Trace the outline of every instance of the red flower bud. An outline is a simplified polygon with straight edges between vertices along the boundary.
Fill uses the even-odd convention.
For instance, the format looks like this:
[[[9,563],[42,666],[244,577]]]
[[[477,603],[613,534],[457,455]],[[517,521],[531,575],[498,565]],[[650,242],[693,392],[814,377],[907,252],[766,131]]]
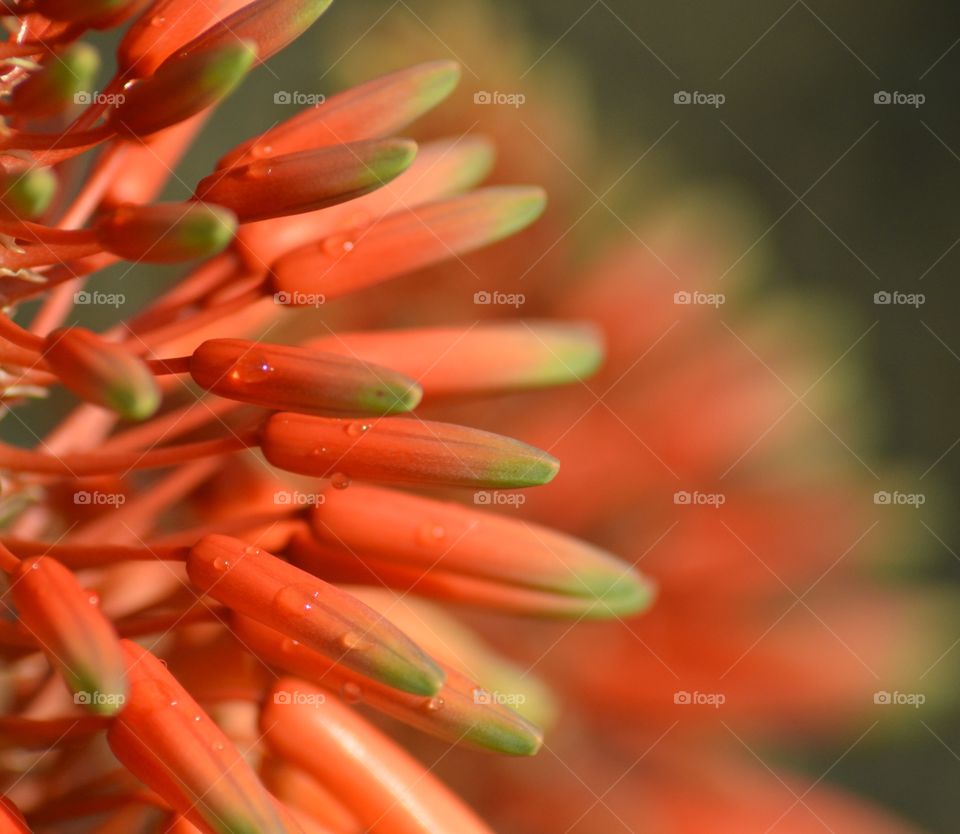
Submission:
[[[410,165],[416,153],[416,144],[409,140],[389,139],[360,142],[279,156],[216,172],[201,180],[195,191],[197,198],[228,207],[244,222],[288,215],[326,207],[349,200],[379,188],[397,176]]]
[[[94,227],[98,243],[106,250],[127,260],[154,263],[170,263],[205,257],[218,253],[231,241],[236,228],[236,219],[230,210],[203,203],[189,202],[146,205],[129,205],[121,206],[101,216]]]
[[[52,370],[66,387],[83,400],[108,408],[130,419],[142,420],[152,415],[160,404],[160,395],[153,374],[144,362],[123,346],[105,341],[93,332],[78,327],[52,331],[47,337],[43,355]]]
[[[225,98],[241,81],[253,63],[255,56],[254,46],[247,42],[234,40],[229,43],[207,51],[199,51],[183,57],[175,56],[164,63],[153,76],[138,82],[125,91],[123,101],[108,114],[107,126],[121,135],[138,136],[148,135],[182,121]]]
[[[302,348],[229,339],[217,339],[205,342],[196,349],[190,359],[190,373],[197,384],[221,396],[269,408],[302,412],[342,411],[363,414],[384,414],[411,410],[419,402],[422,391],[413,380],[391,370],[351,359]]]
[[[76,702],[102,714],[113,714],[122,707],[127,689],[119,640],[112,625],[100,611],[96,597],[82,587],[70,571],[52,558],[40,556],[24,560],[11,575],[10,593],[21,622],[37,640],[53,666],[59,669],[67,684],[74,693]]]
[[[193,547],[187,561],[187,572],[195,586],[234,610],[251,617],[309,646],[362,675],[408,692],[431,695],[442,685],[443,673],[429,657],[384,618],[346,593],[302,570],[256,547],[223,535],[212,535],[204,538]]]
[[[240,39],[249,41],[254,45],[258,62],[263,62],[282,49],[308,29],[329,6],[332,0],[254,0],[246,4],[193,39],[178,51],[177,56],[185,56],[230,44]]]
[[[282,814],[238,749],[155,656],[133,643],[122,641],[130,685],[127,704],[106,735],[110,748],[123,765],[205,834],[239,834],[244,831],[262,834],[299,834],[297,829],[284,822]]]
[[[458,425],[397,417],[379,418],[368,422],[341,420],[280,412],[269,418],[261,432],[261,448],[268,461],[281,469],[311,476],[331,476],[338,473],[350,477],[377,481],[426,483],[481,487],[521,487],[548,483],[556,474],[560,464],[549,454],[519,441],[491,433]]]
[[[387,136],[400,130],[432,108],[452,91],[460,77],[460,65],[450,61],[434,61],[389,74],[331,97],[319,106],[305,109],[291,118],[238,146],[220,160],[217,167],[224,168],[304,150]]]
[[[339,296],[404,273],[471,251],[515,233],[539,217],[545,205],[545,194],[541,189],[532,187],[492,187],[455,198],[395,212],[349,234],[341,235],[308,244],[281,257],[270,270],[274,291],[294,293],[323,293],[327,298]]]

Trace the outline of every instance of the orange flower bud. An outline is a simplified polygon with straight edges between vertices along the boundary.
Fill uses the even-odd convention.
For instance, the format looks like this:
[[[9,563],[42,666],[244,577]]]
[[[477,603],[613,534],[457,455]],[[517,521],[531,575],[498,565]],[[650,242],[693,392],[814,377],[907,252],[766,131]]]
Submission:
[[[201,180],[195,191],[197,198],[231,208],[243,223],[323,208],[352,199],[378,188],[390,181],[408,167],[416,153],[416,144],[409,140],[389,139],[367,141],[283,155],[216,172]]]
[[[516,612],[582,618],[603,618],[633,614],[646,607],[652,599],[651,585],[628,564],[590,544],[528,522],[397,491],[356,484],[345,490],[327,489],[311,517],[313,534],[326,550],[349,562],[359,560],[387,581],[403,586],[405,577],[416,577],[416,588],[422,593]],[[478,497],[490,502],[492,493],[479,493]]]
[[[346,593],[256,547],[223,535],[205,536],[193,547],[187,560],[187,573],[198,588],[234,610],[256,619],[294,639],[302,642],[362,675],[409,692],[431,695],[442,685],[443,673],[429,657],[384,618]]]
[[[58,669],[75,695],[75,700],[95,712],[108,715],[117,712],[123,705],[127,689],[120,643],[112,625],[100,611],[96,597],[81,587],[71,571],[50,557],[41,556],[25,560],[12,572],[10,593],[22,624],[37,639],[52,665]]]
[[[89,90],[93,84],[100,66],[99,54],[95,48],[83,42],[71,44],[13,88],[10,98],[11,110],[19,115],[29,114],[34,117],[50,116],[62,112],[75,104],[77,94]]]
[[[461,834],[492,834],[483,823],[417,761],[349,708],[311,685],[297,679],[287,678],[277,682],[261,713],[261,728],[267,743],[278,755],[302,768],[331,789],[354,813],[370,834],[435,834],[440,831]],[[314,698],[289,698],[294,692]]]
[[[291,118],[238,146],[220,160],[217,167],[224,168],[305,150],[388,136],[402,129],[421,115],[431,109],[452,91],[460,77],[459,65],[451,61],[433,61],[395,72],[340,93],[324,101],[322,105],[306,109]]]
[[[523,320],[519,322],[493,322],[464,327],[439,327],[345,333],[307,341],[303,347],[354,357],[377,364],[385,364],[418,380],[427,396],[445,396],[531,389],[585,380],[592,375],[602,361],[603,349],[600,333],[590,324]]]
[[[373,284],[479,248],[513,234],[533,222],[543,211],[546,199],[542,189],[531,187],[492,187],[451,199],[393,213],[353,232],[308,244],[281,257],[270,270],[274,291],[296,293],[322,293],[329,298],[343,295]]]
[[[237,834],[249,832],[260,834],[299,834],[298,829],[285,823],[280,810],[236,747],[154,655],[130,641],[122,641],[130,687],[127,704],[106,734],[110,748],[123,765],[205,834]]]
[[[223,99],[238,85],[254,62],[255,52],[252,44],[234,39],[229,43],[207,51],[200,51],[181,57],[175,56],[165,62],[151,77],[138,82],[125,91],[123,101],[109,113],[106,126],[122,135],[137,137],[147,135],[187,119]]]
[[[560,463],[547,453],[519,441],[476,429],[450,424],[412,419],[384,417],[368,422],[341,420],[288,413],[279,413],[269,418],[262,429],[260,443],[264,455],[271,464],[288,471],[323,477],[339,473],[354,478],[382,481],[444,484],[457,486],[520,487],[548,483],[556,474]]]
[[[113,22],[117,16],[138,4],[142,4],[142,0],[84,0],[80,3],[75,0],[34,0],[35,11],[52,20],[65,21],[87,25],[94,26],[101,22]]]
[[[386,368],[374,366],[345,357],[322,353],[303,348],[258,343],[232,339],[218,339],[205,342],[196,349],[190,359],[190,373],[197,384],[221,396],[269,408],[303,412],[342,411],[363,414],[383,414],[412,410],[420,400],[421,390],[413,380]]]
[[[112,253],[129,260],[153,263],[166,263],[190,260],[215,254],[223,249],[232,238],[236,227],[236,219],[230,211],[218,206],[192,202],[155,204],[146,206],[132,205],[121,206],[101,216],[94,227],[98,243]]]
[[[176,54],[180,57],[229,45],[240,39],[249,41],[254,45],[258,62],[264,62],[299,36],[317,20],[329,6],[332,0],[252,0],[218,22],[183,46]]]
[[[145,363],[124,346],[106,341],[93,332],[80,328],[69,328],[52,331],[46,338],[43,356],[50,367],[64,385],[81,399],[112,410],[130,419],[142,420],[152,415],[159,405],[161,396],[152,373]]]
[[[420,696],[400,691],[363,677],[302,644],[292,644],[283,634],[249,618],[234,616],[233,627],[238,637],[248,649],[259,654],[263,660],[340,695],[348,702],[362,703],[445,741],[509,755],[534,755],[542,744],[542,732],[510,709],[489,699],[483,687],[450,667],[444,667],[446,677],[442,688],[434,696]]]

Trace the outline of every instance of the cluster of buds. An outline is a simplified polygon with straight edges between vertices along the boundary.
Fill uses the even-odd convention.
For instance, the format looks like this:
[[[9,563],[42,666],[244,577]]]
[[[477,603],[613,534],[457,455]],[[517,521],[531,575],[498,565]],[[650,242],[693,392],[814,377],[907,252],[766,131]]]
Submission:
[[[559,470],[556,458],[515,438],[417,416],[420,402],[514,392],[579,381],[599,366],[600,335],[580,322],[519,321],[334,334],[311,299],[331,300],[495,242],[530,225],[544,209],[544,192],[528,186],[476,187],[490,169],[493,149],[481,138],[418,143],[394,135],[453,91],[460,71],[447,60],[410,67],[337,94],[227,151],[183,203],[154,202],[211,112],[255,68],[300,35],[325,11],[331,0],[9,0],[2,6],[10,36],[0,44],[3,132],[0,142],[0,356],[4,416],[11,421],[59,387],[80,401],[46,436],[28,445],[0,444],[5,522],[0,559],[7,581],[1,651],[10,668],[1,686],[5,797],[0,809],[3,831],[151,831],[259,834],[337,831],[486,832],[484,823],[402,748],[353,709],[358,703],[445,741],[509,755],[533,755],[541,745],[545,697],[507,662],[470,640],[437,608],[398,606],[399,593],[525,616],[602,619],[636,614],[651,600],[651,585],[624,561],[572,537],[389,484],[448,490],[517,489],[547,484]],[[181,279],[100,334],[72,322],[75,292],[88,278],[117,263],[192,263]],[[121,26],[114,76],[92,97],[99,60],[85,34]],[[323,335],[277,344],[265,336],[292,314],[302,316]],[[483,695],[505,683],[530,694],[527,711]],[[307,484],[313,500],[277,502],[268,496]],[[92,516],[89,495],[123,496]],[[229,481],[245,498],[216,499]],[[61,500],[87,486],[85,502]]]

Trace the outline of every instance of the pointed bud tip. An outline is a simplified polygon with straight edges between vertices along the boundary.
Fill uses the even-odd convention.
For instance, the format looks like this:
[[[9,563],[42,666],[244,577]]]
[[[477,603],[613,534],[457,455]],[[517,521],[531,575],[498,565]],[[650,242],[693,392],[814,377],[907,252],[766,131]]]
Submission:
[[[25,171],[5,174],[0,179],[0,191],[3,207],[12,215],[20,219],[32,220],[42,216],[52,201],[58,186],[57,177],[50,168],[30,168]]]

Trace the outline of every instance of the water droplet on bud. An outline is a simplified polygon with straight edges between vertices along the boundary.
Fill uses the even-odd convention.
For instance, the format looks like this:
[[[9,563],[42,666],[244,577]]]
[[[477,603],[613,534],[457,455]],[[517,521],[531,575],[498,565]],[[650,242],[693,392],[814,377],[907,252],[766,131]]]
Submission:
[[[331,484],[335,489],[342,490],[350,486],[351,480],[349,476],[343,473],[338,472],[331,475]]]
[[[438,711],[443,707],[444,703],[444,698],[436,696],[429,700],[427,704],[427,708],[431,711]]]
[[[434,546],[443,542],[447,532],[441,526],[429,523],[425,523],[420,528],[417,534],[418,541],[423,544],[429,546]]]
[[[348,435],[352,437],[359,437],[366,433],[371,428],[370,424],[354,421],[346,425],[345,430]]]
[[[341,687],[340,692],[344,701],[350,704],[354,704],[359,703],[362,699],[362,691],[359,685],[353,682],[346,682]]]

